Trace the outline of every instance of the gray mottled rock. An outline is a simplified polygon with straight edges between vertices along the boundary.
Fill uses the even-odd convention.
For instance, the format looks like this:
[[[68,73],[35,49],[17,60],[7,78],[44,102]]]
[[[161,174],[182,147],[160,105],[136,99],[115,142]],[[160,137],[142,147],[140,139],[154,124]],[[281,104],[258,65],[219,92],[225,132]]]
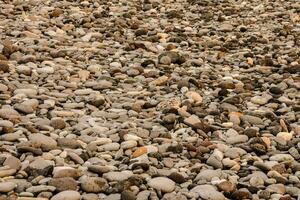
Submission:
[[[61,192],[55,195],[50,199],[53,200],[72,200],[70,199],[75,200],[80,200],[81,195],[80,194],[79,192],[70,190],[66,190],[66,191]]]
[[[153,178],[148,181],[148,186],[155,189],[160,190],[160,191],[169,193],[173,191],[175,188],[175,182],[168,178],[164,177],[155,177],[157,178]]]
[[[123,171],[119,172],[111,172],[105,173],[103,174],[103,178],[104,178],[110,181],[122,181],[127,179],[133,175],[133,172],[131,171]]]
[[[104,192],[109,186],[106,180],[106,179],[99,177],[82,177],[80,180],[81,188],[83,191],[88,192],[95,193]]]
[[[202,199],[209,200],[224,200],[226,199],[224,195],[220,192],[217,191],[216,188],[211,185],[199,185],[190,190],[193,192],[198,193]]]
[[[3,193],[7,193],[13,190],[14,190],[14,189],[17,185],[15,183],[11,182],[0,182],[0,192]]]

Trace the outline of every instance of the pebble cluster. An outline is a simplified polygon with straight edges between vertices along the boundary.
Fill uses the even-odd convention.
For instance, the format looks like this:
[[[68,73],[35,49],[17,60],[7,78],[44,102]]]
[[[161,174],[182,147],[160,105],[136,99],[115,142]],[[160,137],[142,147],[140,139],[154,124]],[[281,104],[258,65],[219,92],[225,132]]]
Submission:
[[[299,0],[78,0],[0,0],[0,200],[189,200],[262,199],[283,200],[294,200],[300,197],[300,6]]]

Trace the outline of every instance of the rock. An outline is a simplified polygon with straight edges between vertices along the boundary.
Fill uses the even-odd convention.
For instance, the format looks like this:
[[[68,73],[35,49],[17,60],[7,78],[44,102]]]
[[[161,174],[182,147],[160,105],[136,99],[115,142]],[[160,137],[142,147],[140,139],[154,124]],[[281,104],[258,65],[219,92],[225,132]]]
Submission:
[[[300,159],[300,155],[298,151],[295,147],[291,147],[288,151],[296,160]]]
[[[29,88],[24,88],[20,89],[15,89],[14,92],[15,95],[21,94],[25,95],[30,98],[34,98],[36,97],[38,93],[37,89]]]
[[[271,194],[270,193],[270,192],[266,190],[262,190],[258,192],[258,196],[261,198],[265,199],[269,199]]]
[[[217,186],[219,189],[220,190],[225,192],[230,193],[236,190],[236,185],[233,183],[229,181],[222,181],[221,183],[217,184]]]
[[[124,200],[135,200],[136,198],[136,197],[133,192],[126,190],[127,191],[123,191],[121,194],[121,199]]]
[[[294,159],[291,155],[287,154],[277,154],[270,157],[271,162],[272,161],[276,161],[280,162],[287,161],[293,161]]]
[[[159,61],[159,63],[166,65],[170,65],[172,62],[171,58],[167,56],[162,56]]]
[[[66,190],[67,191],[63,191],[55,195],[50,199],[52,200],[80,200],[80,196],[81,197],[79,192],[76,191]]]
[[[168,82],[169,78],[170,77],[164,76],[162,76],[154,80],[149,84],[151,85],[158,86],[162,86],[166,84]]]
[[[21,167],[21,161],[17,158],[13,156],[10,156],[6,158],[3,164],[3,166],[8,166],[12,169],[14,169],[19,170]]]
[[[276,94],[279,95],[284,93],[284,91],[278,87],[270,87],[269,90],[272,94]]]
[[[173,51],[168,51],[163,53],[158,56],[158,62],[164,64],[163,61],[166,62],[167,60],[169,64],[170,63],[179,64],[179,65],[185,62],[187,60],[184,57],[177,52]]]
[[[248,136],[248,138],[250,138],[258,136],[258,131],[256,129],[252,128],[250,128],[246,129],[243,133],[243,134]]]
[[[104,178],[98,177],[84,177],[80,179],[81,189],[86,192],[96,193],[103,192],[107,189],[108,189],[109,186],[107,182]]]
[[[21,116],[20,115],[16,110],[7,108],[1,108],[0,111],[0,117],[4,119],[11,120],[9,121],[14,120],[19,120]]]
[[[286,132],[280,132],[275,136],[278,138],[280,138],[286,141],[290,141],[292,139],[293,135],[292,133]]]
[[[99,200],[127,199],[150,200],[225,199],[297,199],[300,189],[300,134],[299,73],[300,68],[299,1],[241,1],[193,0],[93,1],[89,0],[65,1],[16,0],[0,2],[0,11],[0,184],[10,182],[17,185],[5,193],[0,191],[0,199],[41,200],[62,199]],[[200,192],[192,192],[198,188]]]
[[[108,143],[110,144],[105,144],[101,146],[98,147],[98,151],[115,151],[119,150],[120,146],[120,144],[118,143]]]
[[[78,141],[74,140],[76,139],[66,138],[58,138],[57,141],[58,146],[65,148],[76,149],[81,147],[81,146]]]
[[[81,198],[83,200],[99,200],[99,198],[97,194],[91,193],[84,193]]]
[[[62,118],[56,117],[55,117],[51,119],[50,125],[55,129],[64,129],[66,127],[66,123],[65,122]]]
[[[133,140],[128,140],[130,141],[125,141],[121,143],[121,148],[124,149],[130,149],[137,146],[137,142]]]
[[[7,177],[15,174],[17,171],[16,169],[0,169],[0,178]]]
[[[34,193],[34,194],[38,193],[50,191],[48,192],[54,192],[56,188],[52,186],[40,185],[36,186],[32,186],[26,189],[26,192]]]
[[[28,167],[25,170],[26,172],[32,176],[36,177],[40,175],[45,176],[45,177],[52,173],[53,169],[53,165],[50,161],[42,159],[43,158],[37,158],[37,159],[30,163]]]
[[[53,178],[58,178],[71,177],[75,179],[79,178],[81,176],[81,172],[77,169],[72,168],[72,167],[63,166],[61,167],[54,167],[53,172]]]
[[[225,150],[224,156],[227,157],[231,158],[232,159],[238,158],[248,153],[243,149],[235,147],[231,148],[229,148],[226,152]]]
[[[226,141],[226,143],[231,144],[243,143],[248,141],[248,136],[246,135],[235,135],[237,136],[229,137]]]
[[[13,190],[14,190],[14,189],[17,185],[15,183],[11,182],[0,182],[0,192],[3,193],[7,193]]]
[[[253,176],[249,181],[250,185],[256,187],[264,185],[264,181],[261,177],[257,176],[259,177]]]
[[[129,178],[133,175],[132,171],[123,171],[119,172],[110,172],[103,174],[103,178],[107,179],[109,181],[123,181]]]
[[[249,191],[245,191],[241,189],[239,190],[238,190],[234,192],[233,191],[232,198],[235,199],[249,199],[251,194],[250,193]]]
[[[0,71],[5,72],[3,73],[9,72],[10,67],[8,63],[5,61],[0,60]]]
[[[20,104],[15,105],[15,109],[22,113],[26,114],[30,114],[35,112],[39,104],[38,100],[34,99],[29,99],[31,100],[26,100]]]
[[[175,188],[175,182],[168,178],[162,177],[155,177],[157,178],[153,178],[148,181],[148,186],[157,190],[159,190],[163,192],[169,193],[173,191]]]
[[[223,153],[220,151],[216,149],[215,149],[212,155],[208,158],[206,163],[209,165],[210,165],[217,169],[222,169],[223,167],[222,161],[223,157]]]
[[[199,129],[205,132],[208,132],[210,129],[209,125],[203,121],[201,121],[196,115],[192,115],[189,117],[184,119],[184,123],[188,125],[189,126],[190,126],[195,129]]]
[[[219,26],[219,31],[226,32],[231,32],[234,28],[231,24],[227,23],[223,23],[225,24],[221,24],[220,28]]]
[[[37,73],[42,74],[52,74],[56,71],[55,70],[54,68],[49,66],[44,66],[46,67],[38,68],[36,69]]]
[[[203,99],[198,93],[193,91],[190,91],[185,94],[188,98],[193,100],[194,102],[198,104],[201,103],[202,103]]]
[[[244,123],[249,123],[253,125],[263,125],[263,120],[258,117],[253,116],[249,115],[245,115],[241,116],[242,121],[246,122]]]
[[[198,193],[201,198],[207,200],[224,200],[226,199],[224,195],[220,192],[217,191],[213,186],[209,185],[199,185],[190,190],[190,192]]]
[[[27,76],[30,76],[32,72],[32,70],[29,66],[23,65],[19,65],[16,67],[16,71],[20,74],[23,74]]]
[[[216,170],[206,169],[204,170],[203,170],[196,176],[195,181],[202,180],[211,181],[212,179],[212,178],[216,177],[220,177],[222,174],[221,170]]]
[[[29,137],[29,139],[32,145],[36,146],[34,147],[39,147],[44,151],[48,151],[56,148],[57,144],[57,142],[53,139],[52,138],[39,133],[35,134],[31,134]]]
[[[175,182],[181,184],[185,182],[186,182],[186,181],[185,177],[181,174],[177,172],[173,172],[167,177],[169,178]]]
[[[271,193],[284,194],[285,194],[286,190],[284,185],[282,184],[274,184],[270,185],[265,189]]]
[[[136,195],[136,200],[148,200],[148,199],[150,195],[150,191],[146,190],[142,190],[144,191],[139,192],[137,196]]]
[[[139,148],[132,154],[133,158],[135,158],[148,153],[147,148],[145,147],[141,147]]]
[[[251,102],[255,104],[261,105],[265,105],[272,97],[268,95],[269,96],[265,95],[263,96],[255,96],[251,98]]]
[[[14,128],[14,125],[11,121],[7,120],[0,120],[0,127],[2,130],[0,132],[5,133],[9,133],[13,132]]]
[[[48,183],[48,185],[56,187],[56,190],[59,192],[71,190],[77,190],[77,184],[78,186],[77,180],[76,182],[73,178],[69,177],[65,177],[61,178],[55,178],[51,179]]]

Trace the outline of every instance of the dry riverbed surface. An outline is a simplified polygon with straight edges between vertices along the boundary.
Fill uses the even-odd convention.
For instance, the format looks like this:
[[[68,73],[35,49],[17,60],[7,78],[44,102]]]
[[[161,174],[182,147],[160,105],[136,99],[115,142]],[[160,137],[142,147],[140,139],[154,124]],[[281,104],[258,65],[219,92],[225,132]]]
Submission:
[[[1,0],[0,6],[0,200],[160,200],[196,200],[255,199],[290,200],[297,199],[300,194],[300,38],[300,2],[296,0],[94,0],[27,0]]]

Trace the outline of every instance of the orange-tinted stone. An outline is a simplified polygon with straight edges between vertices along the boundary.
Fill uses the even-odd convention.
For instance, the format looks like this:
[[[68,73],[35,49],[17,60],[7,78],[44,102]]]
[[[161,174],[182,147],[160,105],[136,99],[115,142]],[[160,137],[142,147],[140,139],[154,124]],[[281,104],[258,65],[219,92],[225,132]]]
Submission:
[[[132,154],[133,158],[135,158],[147,153],[147,148],[145,147],[141,147],[139,148]]]

